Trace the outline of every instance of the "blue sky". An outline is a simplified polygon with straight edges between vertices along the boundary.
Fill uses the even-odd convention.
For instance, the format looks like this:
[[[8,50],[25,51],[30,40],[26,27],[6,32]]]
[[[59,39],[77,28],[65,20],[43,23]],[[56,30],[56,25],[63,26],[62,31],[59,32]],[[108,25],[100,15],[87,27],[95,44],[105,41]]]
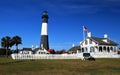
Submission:
[[[118,43],[119,45],[120,43],[120,0],[0,0],[0,39],[5,36],[7,36],[7,35],[12,37],[16,35],[22,37],[22,45],[19,45],[19,48],[27,47],[31,47],[32,45],[36,46],[37,44],[39,47],[40,41],[41,26],[42,24],[41,17],[44,10],[47,10],[48,12],[49,17],[48,30],[50,48],[54,48],[56,50],[67,49],[67,50],[71,48],[72,46],[72,44],[79,45],[79,42],[82,41],[83,37],[83,31],[82,27],[83,25],[87,27],[92,34],[92,36],[101,37],[103,37],[104,34],[108,34],[109,38]]]

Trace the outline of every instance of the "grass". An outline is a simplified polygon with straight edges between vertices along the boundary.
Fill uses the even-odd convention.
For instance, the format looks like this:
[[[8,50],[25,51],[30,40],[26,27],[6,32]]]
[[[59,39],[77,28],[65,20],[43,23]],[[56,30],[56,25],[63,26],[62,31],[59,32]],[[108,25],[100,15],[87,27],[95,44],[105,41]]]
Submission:
[[[83,61],[78,59],[72,60],[12,60],[9,56],[9,58],[4,57],[0,57],[0,75],[120,75],[120,59],[96,59],[96,61]]]

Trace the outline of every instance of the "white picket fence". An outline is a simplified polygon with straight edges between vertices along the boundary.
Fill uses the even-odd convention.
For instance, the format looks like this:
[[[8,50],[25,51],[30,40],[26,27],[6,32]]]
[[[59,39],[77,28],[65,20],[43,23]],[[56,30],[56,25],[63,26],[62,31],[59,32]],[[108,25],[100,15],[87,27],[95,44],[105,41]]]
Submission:
[[[83,59],[83,53],[79,53],[77,54],[13,54],[11,55],[12,59],[18,59],[22,60],[23,59]],[[91,57],[92,56],[95,58],[120,58],[120,55],[113,53],[91,53]]]
[[[119,56],[116,52],[107,53],[101,52],[103,53],[91,53],[91,57],[92,56],[95,58],[120,58],[120,54]]]
[[[30,54],[32,55],[24,54],[12,54],[11,57],[12,55],[12,59],[81,59],[81,56],[80,56],[76,54]]]

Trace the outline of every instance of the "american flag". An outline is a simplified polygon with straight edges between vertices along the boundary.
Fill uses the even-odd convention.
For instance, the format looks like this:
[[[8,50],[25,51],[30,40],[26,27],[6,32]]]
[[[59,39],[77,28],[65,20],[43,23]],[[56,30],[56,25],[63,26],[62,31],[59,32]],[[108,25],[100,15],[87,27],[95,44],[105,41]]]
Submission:
[[[85,32],[89,33],[89,31],[84,25],[83,27]]]

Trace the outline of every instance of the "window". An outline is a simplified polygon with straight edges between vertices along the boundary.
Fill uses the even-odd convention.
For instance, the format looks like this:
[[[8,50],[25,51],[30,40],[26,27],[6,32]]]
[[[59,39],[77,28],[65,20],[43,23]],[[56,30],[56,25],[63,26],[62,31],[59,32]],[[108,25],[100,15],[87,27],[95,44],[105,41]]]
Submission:
[[[84,52],[84,48],[82,48],[82,52]]]
[[[85,42],[86,46],[88,43],[86,39]]]
[[[103,50],[106,51],[106,47],[104,45]]]
[[[107,51],[110,52],[110,48],[108,47],[107,46]]]
[[[88,52],[88,48],[86,46],[85,48],[85,52]]]
[[[94,47],[90,47],[90,52],[94,52]]]
[[[92,44],[92,39],[91,40],[90,38],[89,43]]]
[[[103,49],[106,50],[106,47],[104,45]]]
[[[102,47],[100,46],[99,48],[99,52],[102,52]]]
[[[113,50],[113,47],[110,47],[110,50]]]

